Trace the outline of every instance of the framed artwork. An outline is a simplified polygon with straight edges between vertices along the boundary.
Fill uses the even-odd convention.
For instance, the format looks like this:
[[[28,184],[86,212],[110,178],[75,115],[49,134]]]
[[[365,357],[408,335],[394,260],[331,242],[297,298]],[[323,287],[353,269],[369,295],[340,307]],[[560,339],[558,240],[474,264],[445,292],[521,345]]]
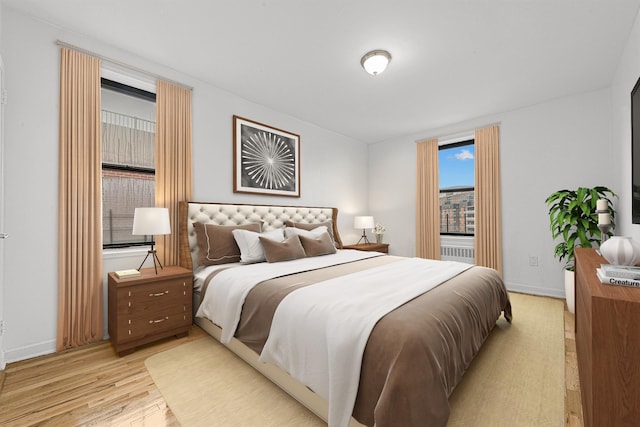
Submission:
[[[300,139],[299,135],[279,129],[234,115],[233,119],[234,169],[234,192],[295,197],[300,197]]]

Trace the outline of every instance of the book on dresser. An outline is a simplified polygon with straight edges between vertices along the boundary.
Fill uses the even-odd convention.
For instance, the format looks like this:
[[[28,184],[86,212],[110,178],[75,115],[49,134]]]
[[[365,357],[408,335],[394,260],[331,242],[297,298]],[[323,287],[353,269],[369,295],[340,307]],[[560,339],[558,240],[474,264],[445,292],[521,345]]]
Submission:
[[[139,270],[135,269],[130,269],[126,270],[122,270],[116,271],[113,273],[119,278],[124,278],[139,277],[141,274]]]
[[[610,277],[625,278],[627,279],[640,280],[640,267],[634,266],[619,265],[607,264],[601,264],[601,268],[605,276]]]
[[[640,288],[640,280],[636,280],[629,278],[620,277],[612,276],[607,276],[606,272],[601,268],[597,268],[596,273],[600,282],[604,284],[611,285],[623,286]]]

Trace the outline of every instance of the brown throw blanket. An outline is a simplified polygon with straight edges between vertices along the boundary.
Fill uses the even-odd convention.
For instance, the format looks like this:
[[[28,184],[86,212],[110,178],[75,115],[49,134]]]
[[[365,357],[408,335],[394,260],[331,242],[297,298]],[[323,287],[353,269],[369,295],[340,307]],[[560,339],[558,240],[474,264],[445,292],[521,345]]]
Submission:
[[[506,289],[501,279],[494,270],[482,267],[474,267],[394,310],[380,320],[371,333],[364,353],[358,393],[352,416],[365,425],[382,427],[391,426],[445,426],[449,415],[448,397],[460,380],[503,310],[507,319],[511,320],[511,307]],[[294,274],[266,281],[254,287],[245,301],[235,337],[260,354],[268,335],[273,315],[280,301],[289,293],[301,287],[331,278],[403,259],[391,256],[382,256],[312,271]]]

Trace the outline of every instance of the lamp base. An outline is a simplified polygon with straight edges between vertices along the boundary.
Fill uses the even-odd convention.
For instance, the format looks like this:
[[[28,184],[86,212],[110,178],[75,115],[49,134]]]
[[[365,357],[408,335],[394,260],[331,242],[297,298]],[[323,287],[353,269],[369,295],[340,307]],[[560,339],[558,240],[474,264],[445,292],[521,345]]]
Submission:
[[[364,244],[370,244],[370,242],[367,237],[366,234],[365,229],[363,229],[363,231],[362,235],[356,244],[360,244],[361,241],[364,240]]]
[[[159,265],[162,270],[164,268],[163,267],[157,255],[157,251],[153,248],[154,244],[152,242],[151,248],[142,262],[139,267],[138,270],[140,270],[145,262],[146,262],[147,258],[151,255],[154,262],[154,265],[155,273],[158,274],[157,266]]]

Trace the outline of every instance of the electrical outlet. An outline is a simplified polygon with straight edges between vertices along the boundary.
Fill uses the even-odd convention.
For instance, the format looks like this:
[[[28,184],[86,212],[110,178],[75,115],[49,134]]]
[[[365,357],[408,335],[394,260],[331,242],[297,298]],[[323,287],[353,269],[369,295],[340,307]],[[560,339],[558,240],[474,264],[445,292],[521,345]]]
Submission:
[[[529,256],[529,266],[532,267],[538,267],[538,257],[536,256]]]
[[[0,336],[4,335],[5,330],[4,327],[4,320],[0,320]]]

